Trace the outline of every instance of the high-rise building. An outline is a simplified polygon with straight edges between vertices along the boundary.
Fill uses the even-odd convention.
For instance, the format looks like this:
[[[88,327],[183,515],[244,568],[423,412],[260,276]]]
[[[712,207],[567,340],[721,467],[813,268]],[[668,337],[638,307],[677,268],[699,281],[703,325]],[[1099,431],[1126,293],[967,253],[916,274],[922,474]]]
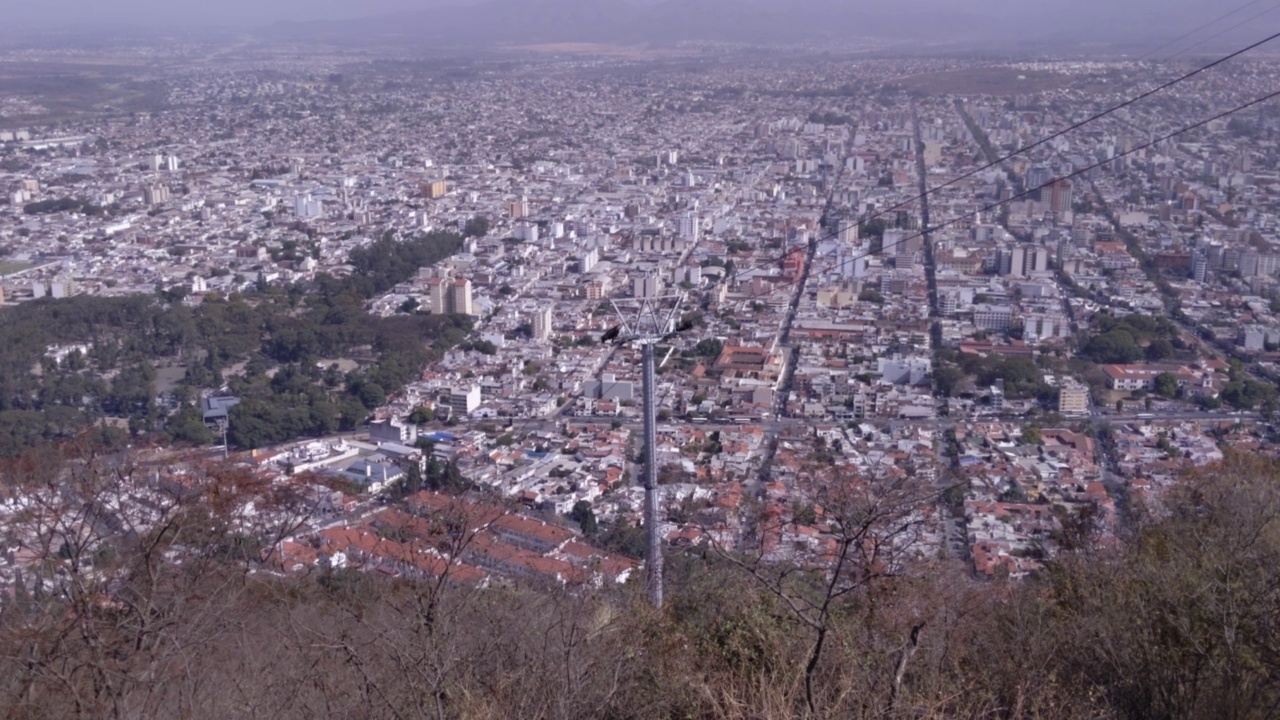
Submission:
[[[1052,176],[1051,171],[1048,167],[1042,166],[1034,166],[1026,173],[1026,190],[1031,192],[1035,199],[1040,199],[1041,195],[1038,188],[1049,183]]]
[[[422,184],[421,189],[423,197],[427,199],[436,199],[442,197],[447,194],[447,183],[443,180],[436,180]]]
[[[50,284],[50,294],[53,298],[60,299],[71,297],[77,293],[77,288],[75,284],[72,280],[65,278],[56,278]]]
[[[448,304],[449,284],[446,278],[435,277],[430,279],[429,286],[430,310],[433,314],[447,314],[449,310]]]
[[[637,298],[650,298],[657,297],[661,291],[661,281],[657,275],[653,273],[647,273],[647,274],[633,278],[633,296]]]
[[[527,200],[525,197],[521,197],[520,199],[510,204],[509,211],[512,218],[517,219],[523,218],[529,215],[529,205]]]
[[[914,268],[917,254],[917,249],[912,242],[900,242],[893,249],[896,269],[909,269]]]
[[[1090,392],[1087,386],[1073,380],[1068,380],[1059,388],[1058,411],[1064,415],[1088,415]]]
[[[165,165],[167,171],[174,172],[180,169],[180,160],[174,155],[170,155],[165,158]]]
[[[533,313],[533,340],[540,342],[544,342],[550,339],[552,328],[552,307],[546,307],[538,310]]]
[[[681,239],[691,243],[699,241],[699,233],[700,231],[699,220],[696,214],[690,213],[680,217],[678,223],[678,234]]]
[[[1013,247],[1010,253],[1010,269],[1009,274],[1015,277],[1021,277],[1025,275],[1027,249],[1021,246]]]
[[[1049,271],[1050,253],[1047,247],[1039,247],[1027,254],[1027,264],[1026,269],[1028,273],[1037,273]]]
[[[164,203],[169,201],[170,197],[170,191],[167,186],[158,184],[145,187],[143,191],[143,196],[144,202],[148,205],[155,205]]]
[[[480,406],[481,400],[481,389],[479,385],[472,385],[465,387],[455,388],[451,390],[448,404],[455,415],[468,415]]]
[[[1207,253],[1198,250],[1193,256],[1192,265],[1192,276],[1195,281],[1199,283],[1206,283],[1209,264]]]
[[[458,278],[453,280],[449,290],[447,302],[449,312],[453,314],[475,315],[472,299],[472,284],[468,278]]]
[[[312,197],[310,194],[295,197],[294,204],[294,211],[296,216],[300,218],[309,218],[318,217],[323,214],[323,206],[321,201]]]
[[[523,242],[536,243],[540,240],[539,225],[531,223],[517,225],[513,232],[513,237]]]
[[[1063,178],[1054,182],[1051,187],[1050,198],[1050,210],[1055,213],[1060,215],[1071,211],[1073,196],[1071,181]]]

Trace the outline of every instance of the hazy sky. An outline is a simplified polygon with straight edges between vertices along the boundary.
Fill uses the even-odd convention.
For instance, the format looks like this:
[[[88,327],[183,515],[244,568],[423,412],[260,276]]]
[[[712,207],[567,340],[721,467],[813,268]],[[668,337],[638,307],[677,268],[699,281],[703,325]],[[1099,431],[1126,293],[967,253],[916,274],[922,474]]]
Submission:
[[[444,4],[475,4],[486,0],[27,0],[6,2],[5,22],[67,28],[95,23],[116,26],[189,26],[260,27],[281,20],[309,21],[354,18],[425,9]],[[1068,31],[1087,36],[1092,30],[1150,35],[1157,30],[1174,34],[1192,29],[1232,9],[1245,5],[1248,0],[1072,0],[1068,2],[1039,2],[1024,0],[906,0],[907,7],[988,16],[997,26]],[[777,9],[789,7],[792,2],[823,3],[844,8],[864,8],[881,15],[903,6],[903,0],[748,0],[759,6]],[[1237,31],[1242,38],[1250,32],[1280,29],[1280,9]],[[1256,0],[1253,4],[1215,28],[1224,28],[1273,4],[1273,0]],[[661,0],[598,0],[602,2],[630,1],[634,4],[653,4]],[[695,0],[667,0],[676,3]]]

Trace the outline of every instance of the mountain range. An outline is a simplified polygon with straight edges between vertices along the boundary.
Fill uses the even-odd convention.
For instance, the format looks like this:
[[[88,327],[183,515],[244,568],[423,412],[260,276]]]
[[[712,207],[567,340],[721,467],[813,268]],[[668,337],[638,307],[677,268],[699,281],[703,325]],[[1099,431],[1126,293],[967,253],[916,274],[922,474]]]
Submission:
[[[276,23],[268,32],[296,38],[361,40],[370,38],[399,39],[454,45],[517,44],[580,42],[665,45],[696,40],[759,45],[773,44],[858,42],[869,38],[906,43],[936,43],[977,46],[1009,38],[1010,27],[1025,11],[1005,12],[1005,0],[989,0],[978,9],[936,0],[904,0],[893,3],[848,3],[835,0],[800,0],[782,5],[768,5],[747,0],[663,0],[656,2],[617,0],[486,0],[464,4],[440,4],[421,9],[347,20]],[[1025,32],[1015,31],[1025,40]]]

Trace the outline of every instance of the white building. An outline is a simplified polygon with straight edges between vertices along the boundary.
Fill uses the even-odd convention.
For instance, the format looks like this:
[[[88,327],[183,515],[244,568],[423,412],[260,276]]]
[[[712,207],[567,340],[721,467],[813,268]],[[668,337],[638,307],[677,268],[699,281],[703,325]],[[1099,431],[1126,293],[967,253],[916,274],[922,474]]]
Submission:
[[[974,306],[974,325],[978,328],[984,330],[1006,330],[1011,326],[1013,317],[1013,309],[1008,306],[981,304]]]
[[[700,223],[696,214],[690,213],[680,217],[678,223],[678,234],[681,239],[691,243],[699,241],[700,227]]]
[[[452,389],[449,398],[449,406],[456,415],[468,415],[480,406],[482,394],[480,386],[474,384],[467,387],[456,388]]]
[[[533,316],[533,340],[540,342],[544,342],[550,339],[552,328],[553,315],[551,306],[534,311]]]
[[[633,278],[633,296],[637,298],[651,298],[656,297],[662,292],[662,286],[661,281],[653,272],[645,275]]]

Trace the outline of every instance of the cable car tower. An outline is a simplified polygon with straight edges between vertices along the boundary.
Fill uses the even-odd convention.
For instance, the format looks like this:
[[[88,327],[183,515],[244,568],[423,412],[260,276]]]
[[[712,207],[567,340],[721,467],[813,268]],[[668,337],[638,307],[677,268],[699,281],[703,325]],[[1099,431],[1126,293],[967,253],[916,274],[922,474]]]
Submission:
[[[646,533],[645,578],[646,592],[653,606],[661,608],[663,601],[662,567],[663,563],[660,527],[659,497],[656,467],[656,389],[655,346],[692,327],[692,323],[679,323],[679,312],[685,296],[680,294],[609,301],[619,319],[619,324],[604,333],[601,342],[640,345],[642,357],[643,428],[644,454],[643,486],[645,490],[644,522]]]

